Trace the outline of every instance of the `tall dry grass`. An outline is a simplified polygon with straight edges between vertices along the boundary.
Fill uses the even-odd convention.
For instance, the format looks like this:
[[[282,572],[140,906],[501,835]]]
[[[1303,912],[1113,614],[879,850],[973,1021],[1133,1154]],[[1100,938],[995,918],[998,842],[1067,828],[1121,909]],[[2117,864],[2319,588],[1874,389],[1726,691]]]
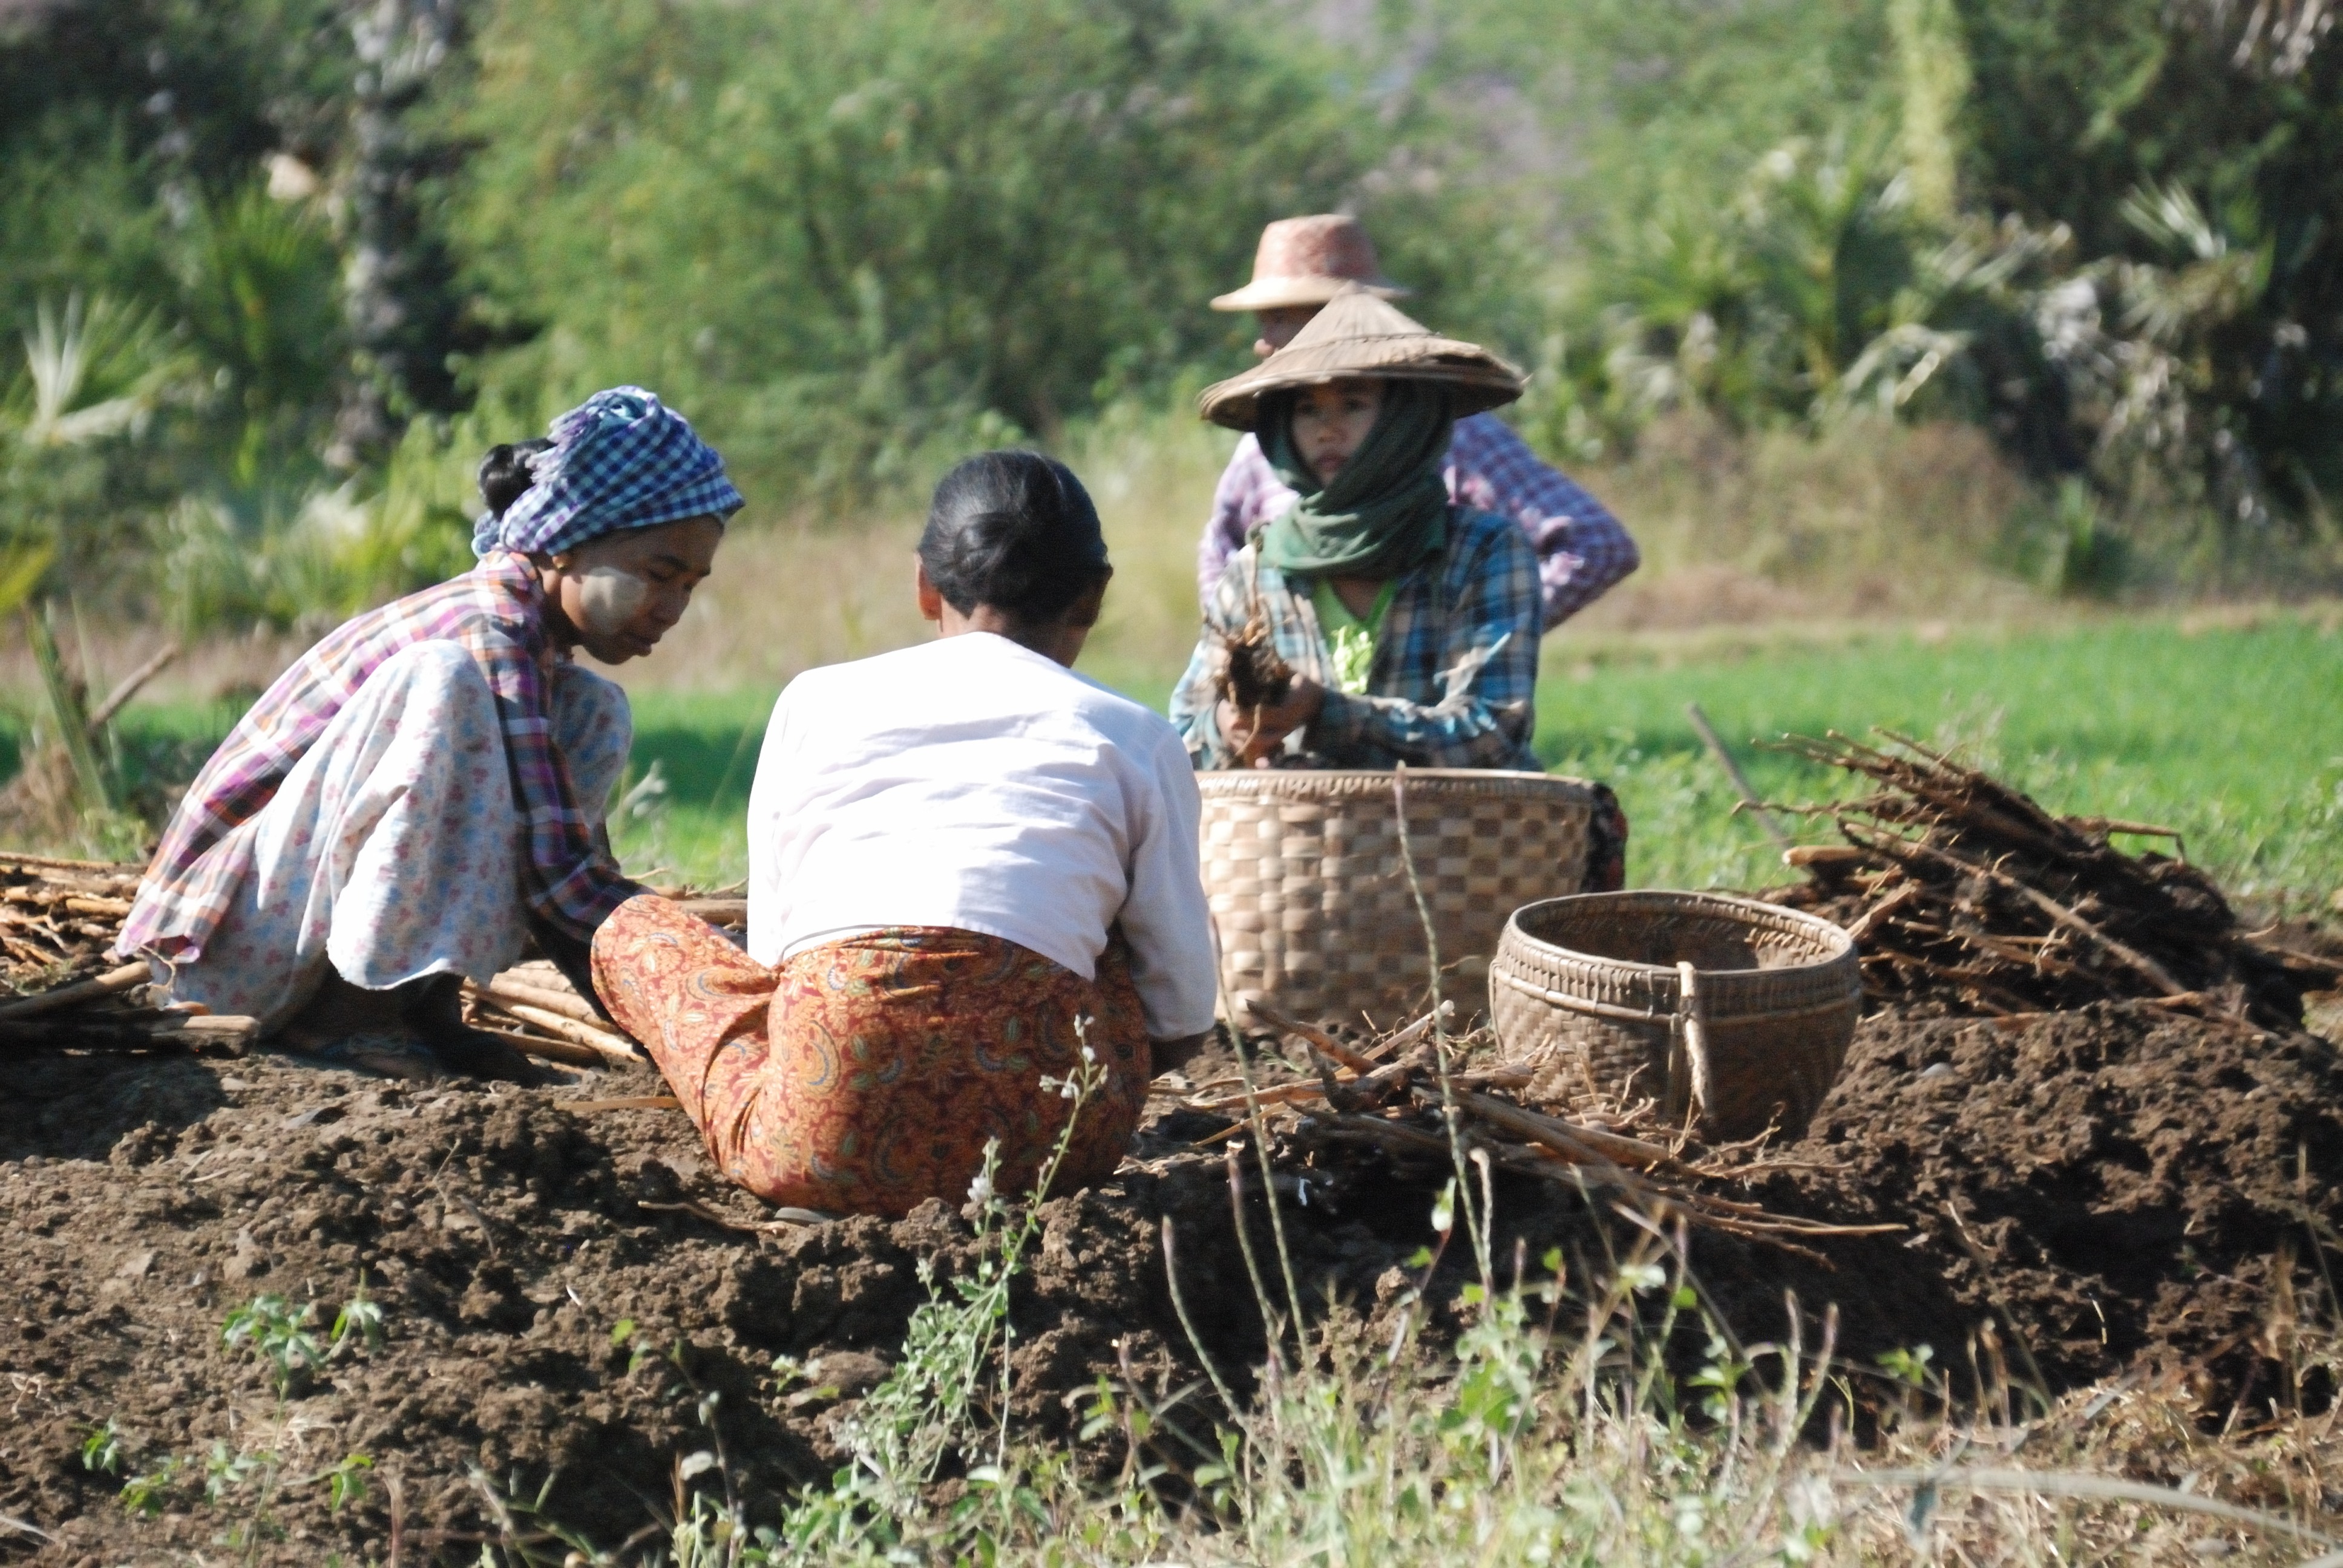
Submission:
[[[923,516],[906,505],[854,517],[808,516],[782,523],[744,522],[724,544],[716,573],[657,654],[619,672],[630,689],[778,687],[802,669],[904,647],[928,635],[912,599],[913,553]],[[1101,620],[1084,656],[1083,667],[1111,679],[1169,681],[1185,660],[1198,630],[1194,548],[1235,437],[1190,419],[1126,414],[1082,429],[1061,451],[1097,502],[1117,572]]]
[[[1700,418],[1656,426],[1631,460],[1579,471],[1575,477],[1621,518],[1644,550],[1644,568],[1571,624],[1570,638],[1774,624],[1956,618],[1999,623],[2039,615],[2045,599],[1999,568],[2008,534],[2032,500],[2029,490],[1979,433],[1964,427],[1850,426],[1817,442],[1788,432],[1741,437]],[[777,687],[799,669],[903,646],[926,635],[910,601],[911,553],[920,518],[909,506],[874,515],[736,528],[714,578],[660,652],[621,674],[637,689]],[[1165,689],[1187,660],[1197,632],[1195,548],[1234,438],[1178,414],[1121,414],[1079,431],[1061,450],[1095,496],[1118,570],[1103,621],[1084,657],[1084,668],[1140,690]]]
[[[1788,430],[1737,435],[1704,416],[1686,415],[1651,427],[1632,457],[1581,477],[1627,524],[1644,552],[1644,568],[1574,623],[1579,634],[1681,630],[1791,621],[1966,618],[2004,621],[2041,608],[2041,596],[2006,570],[2013,537],[2036,502],[2028,485],[1974,427],[1956,425],[1906,427],[1854,419],[1815,439]]]
[[[1603,638],[1696,636],[1715,629],[1910,620],[2007,622],[2041,618],[2051,604],[2006,568],[2009,539],[2038,501],[1978,432],[1966,427],[1850,424],[1818,440],[1785,431],[1742,437],[1698,416],[1654,426],[1630,459],[1577,470],[1574,476],[1621,518],[1644,550],[1644,567],[1548,643],[1555,658]],[[846,515],[743,516],[686,619],[655,655],[615,672],[632,689],[776,689],[799,670],[903,647],[928,635],[910,596],[911,556],[922,513],[909,498]],[[1095,495],[1118,571],[1102,622],[1083,658],[1085,670],[1152,696],[1170,688],[1196,638],[1195,547],[1234,438],[1179,411],[1122,409],[1070,433],[1059,449]],[[154,700],[207,701],[258,689],[300,651],[297,638],[209,638],[152,685]],[[129,668],[165,636],[154,627],[92,626],[85,641],[105,672]],[[30,691],[33,672],[17,638],[0,638],[0,690]]]

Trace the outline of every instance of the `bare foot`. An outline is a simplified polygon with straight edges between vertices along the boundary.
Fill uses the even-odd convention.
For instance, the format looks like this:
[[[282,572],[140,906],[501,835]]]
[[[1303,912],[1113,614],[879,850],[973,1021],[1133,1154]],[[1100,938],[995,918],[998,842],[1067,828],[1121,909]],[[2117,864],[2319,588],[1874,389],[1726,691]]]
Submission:
[[[288,1044],[315,1057],[387,1076],[433,1079],[447,1073],[528,1083],[540,1081],[543,1076],[526,1056],[499,1037],[467,1027],[459,1010],[461,976],[437,974],[382,990],[357,987],[330,970],[317,996],[284,1028],[283,1037]]]
[[[460,1003],[462,976],[438,975],[414,983],[415,993],[404,1014],[407,1025],[423,1039],[438,1060],[450,1070],[468,1076],[527,1083],[544,1082],[546,1075],[524,1054],[501,1036],[472,1028],[464,1021]]]
[[[446,1075],[446,1066],[419,1036],[402,1029],[361,1030],[341,1035],[324,1044],[304,1048],[312,1060],[352,1069],[383,1077],[434,1082]]]
[[[388,1077],[427,1080],[443,1076],[445,1070],[422,1034],[411,1026],[406,1014],[424,981],[378,991],[356,986],[329,968],[317,995],[285,1026],[281,1036],[287,1044],[321,1060]]]

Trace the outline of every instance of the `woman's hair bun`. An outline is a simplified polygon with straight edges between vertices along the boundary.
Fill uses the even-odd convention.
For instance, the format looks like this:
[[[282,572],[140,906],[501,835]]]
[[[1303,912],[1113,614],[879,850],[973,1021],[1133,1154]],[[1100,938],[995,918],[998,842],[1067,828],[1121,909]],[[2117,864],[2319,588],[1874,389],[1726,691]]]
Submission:
[[[1061,463],[1028,450],[1003,450],[978,454],[955,466],[939,483],[918,551],[930,580],[955,609],[965,615],[984,604],[1028,624],[1055,620],[1112,571],[1095,506],[1076,476]]]
[[[500,444],[491,447],[482,460],[478,470],[478,485],[489,514],[499,518],[535,481],[528,460],[535,454],[551,448],[552,441],[543,438],[534,438],[517,443]]]

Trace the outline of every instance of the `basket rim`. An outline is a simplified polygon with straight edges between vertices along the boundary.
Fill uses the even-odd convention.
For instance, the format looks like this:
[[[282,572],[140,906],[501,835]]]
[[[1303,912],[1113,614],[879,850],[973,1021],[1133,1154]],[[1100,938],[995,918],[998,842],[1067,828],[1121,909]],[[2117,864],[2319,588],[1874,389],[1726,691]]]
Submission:
[[[1781,976],[1800,970],[1820,969],[1844,962],[1857,952],[1854,938],[1843,928],[1811,913],[1749,898],[1687,890],[1624,890],[1606,892],[1585,892],[1532,901],[1516,909],[1507,918],[1501,937],[1499,952],[1491,959],[1492,969],[1504,960],[1504,944],[1516,943],[1530,953],[1594,964],[1674,981],[1678,969],[1583,951],[1532,935],[1521,924],[1522,915],[1557,905],[1598,902],[1616,906],[1644,902],[1704,907],[1717,914],[1733,915],[1756,910],[1808,930],[1829,944],[1832,951],[1796,965],[1697,970],[1705,977]]]
[[[1369,788],[1387,795],[1399,774],[1396,769],[1199,769],[1193,775],[1202,794],[1333,793]],[[1463,784],[1501,787],[1501,792],[1577,792],[1594,789],[1594,780],[1562,774],[1524,770],[1408,768],[1404,776],[1408,785],[1449,786]]]

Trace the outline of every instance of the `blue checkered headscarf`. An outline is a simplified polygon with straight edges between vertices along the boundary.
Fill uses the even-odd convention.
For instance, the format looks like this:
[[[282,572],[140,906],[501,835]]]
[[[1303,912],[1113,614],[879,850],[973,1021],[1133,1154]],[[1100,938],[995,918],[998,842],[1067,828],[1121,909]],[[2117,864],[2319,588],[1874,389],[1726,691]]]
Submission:
[[[472,547],[480,557],[498,548],[525,553],[556,553],[600,536],[701,516],[727,517],[745,502],[725,475],[721,457],[697,436],[688,421],[643,388],[627,386],[598,392],[553,422],[548,432],[552,446],[528,458],[532,483],[499,517],[484,515],[476,525]]]

